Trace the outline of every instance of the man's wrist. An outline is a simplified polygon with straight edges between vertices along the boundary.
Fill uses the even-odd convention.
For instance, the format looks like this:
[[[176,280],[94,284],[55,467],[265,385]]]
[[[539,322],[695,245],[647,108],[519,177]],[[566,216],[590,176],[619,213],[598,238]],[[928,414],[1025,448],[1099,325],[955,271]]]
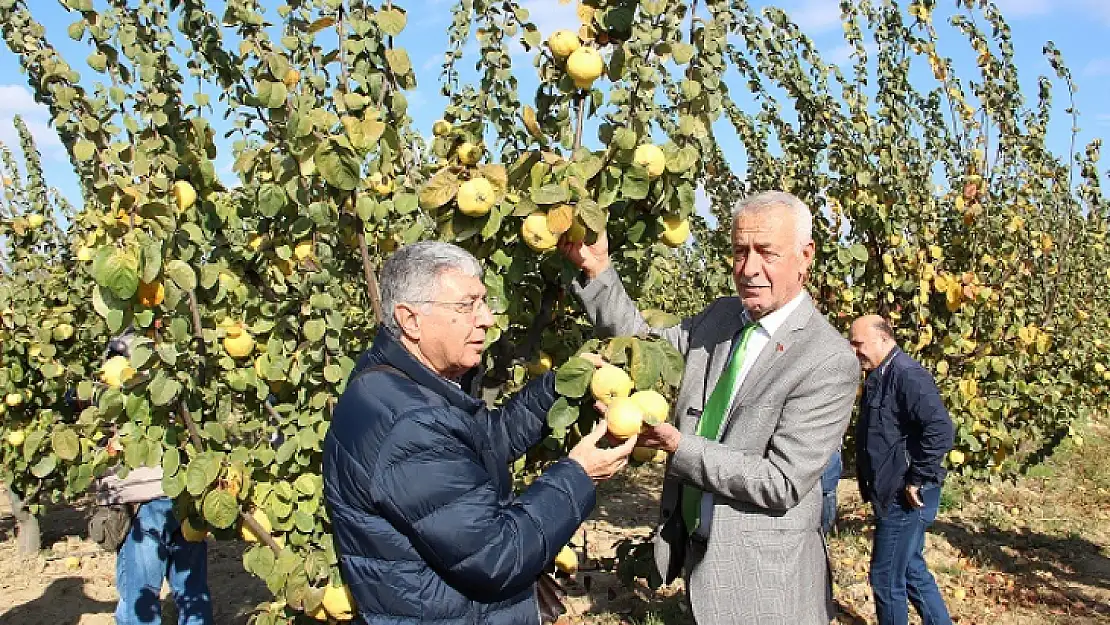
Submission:
[[[590,280],[594,280],[608,269],[611,263],[608,258],[595,263],[591,263],[583,266],[582,269],[586,276]]]

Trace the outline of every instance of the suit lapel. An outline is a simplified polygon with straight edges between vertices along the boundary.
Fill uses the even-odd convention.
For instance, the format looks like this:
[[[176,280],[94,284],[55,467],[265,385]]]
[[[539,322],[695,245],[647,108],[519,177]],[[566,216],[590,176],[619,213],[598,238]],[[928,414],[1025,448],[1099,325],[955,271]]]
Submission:
[[[797,338],[797,332],[803,329],[815,310],[811,299],[807,293],[795,310],[785,320],[762,350],[746,376],[734,398],[722,429],[720,440],[723,440],[737,416],[738,410],[745,400],[760,384],[763,377],[782,359],[789,353]]]
[[[703,393],[700,404],[703,409],[726,366],[732,347],[733,342],[743,325],[744,310],[738,298],[731,298],[723,303],[721,311],[712,318],[706,320],[708,330],[704,344],[714,346],[705,370],[705,378],[701,381]],[[684,415],[680,422],[680,430],[685,434],[695,434],[698,420],[688,418]]]

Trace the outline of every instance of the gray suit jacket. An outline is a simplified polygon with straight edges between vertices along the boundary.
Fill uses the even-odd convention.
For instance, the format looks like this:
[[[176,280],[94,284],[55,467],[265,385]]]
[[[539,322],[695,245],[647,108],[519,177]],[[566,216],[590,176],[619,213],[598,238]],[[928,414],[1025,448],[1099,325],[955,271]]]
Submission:
[[[770,339],[743,382],[725,419],[719,443],[695,435],[702,408],[726,365],[734,338],[742,326],[743,307],[738,297],[719,298],[703,312],[673,327],[653,332],[665,338],[684,354],[687,368],[673,410],[683,437],[666,468],[659,523],[654,540],[658,570],[668,583],[685,568],[687,591],[698,624],[825,625],[835,616],[824,539],[820,532],[821,494],[819,478],[848,426],[859,380],[859,364],[847,342],[816,309],[807,296]],[[612,268],[586,284],[573,286],[598,333],[615,336],[652,333]],[[707,543],[689,541],[681,511],[681,491],[684,483],[714,494],[714,513]]]

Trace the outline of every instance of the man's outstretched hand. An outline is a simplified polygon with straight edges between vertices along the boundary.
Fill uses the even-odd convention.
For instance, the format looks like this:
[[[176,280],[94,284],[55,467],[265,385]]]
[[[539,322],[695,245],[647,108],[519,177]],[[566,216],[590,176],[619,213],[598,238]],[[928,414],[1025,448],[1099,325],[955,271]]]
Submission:
[[[603,418],[596,426],[593,431],[588,434],[571,450],[568,457],[581,465],[589,477],[596,482],[609,479],[627,465],[629,456],[636,445],[637,437],[633,436],[628,439],[618,446],[610,448],[600,448],[596,446],[607,433],[607,425]]]
[[[677,449],[682,435],[680,431],[671,424],[665,422],[654,426],[644,425],[638,438],[638,445],[642,447],[647,447],[655,449],[661,449],[670,454],[675,453]]]
[[[558,245],[560,251],[576,266],[584,272],[589,279],[594,279],[609,267],[610,263],[607,236],[605,232],[601,232],[594,243],[589,245],[584,242],[573,242],[563,239]]]

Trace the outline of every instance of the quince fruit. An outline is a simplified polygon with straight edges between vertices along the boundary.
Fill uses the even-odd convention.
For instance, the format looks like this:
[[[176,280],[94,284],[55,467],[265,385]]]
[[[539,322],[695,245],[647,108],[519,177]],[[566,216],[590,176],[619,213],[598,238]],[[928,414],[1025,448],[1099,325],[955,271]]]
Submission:
[[[43,225],[44,221],[45,221],[43,216],[39,214],[35,213],[28,216],[27,220],[30,228],[35,229]]]
[[[675,215],[668,215],[663,218],[664,229],[660,236],[663,242],[670,247],[674,248],[680,246],[689,238],[690,232],[690,228],[688,220],[679,217]]]
[[[482,148],[479,146],[469,142],[464,142],[458,149],[458,154],[460,162],[465,165],[474,165],[479,161],[482,155]]]
[[[614,365],[605,364],[594,372],[590,382],[590,391],[594,398],[610,406],[615,399],[628,397],[634,388],[634,384],[630,376],[622,369]]]
[[[954,449],[949,452],[949,460],[953,466],[957,466],[961,464],[965,461],[965,457],[964,453],[960,450]]]
[[[229,356],[236,358],[246,357],[253,351],[255,342],[250,333],[240,324],[227,327],[223,345]]]
[[[558,570],[568,574],[574,574],[578,569],[579,563],[577,553],[568,545],[562,548],[555,558],[554,563]]]
[[[208,534],[207,526],[195,527],[188,517],[181,522],[181,531],[184,538],[189,542],[203,542],[206,538]]]
[[[631,399],[639,405],[645,416],[645,420],[651,425],[657,425],[666,421],[670,413],[670,408],[669,404],[664,396],[655,390],[639,391],[631,395]]]
[[[566,69],[577,87],[581,89],[588,89],[604,70],[604,65],[601,55],[596,49],[588,47],[580,47],[568,56]]]
[[[650,462],[665,462],[667,455],[664,450],[636,446],[631,455],[633,460],[641,463]]]
[[[93,258],[93,251],[91,248],[82,246],[84,247],[79,248],[76,256],[78,261],[83,262],[90,262]]]
[[[118,355],[107,360],[101,367],[101,380],[110,387],[120,389],[121,385],[137,373],[130,365],[129,357]]]
[[[289,68],[284,75],[282,81],[286,87],[291,88],[295,86],[299,82],[301,75],[299,71],[293,68]]]
[[[393,191],[393,184],[391,180],[387,179],[379,172],[375,172],[370,177],[369,181],[372,189],[379,195],[387,195]]]
[[[68,340],[73,337],[75,331],[73,325],[66,323],[61,323],[52,330],[52,336],[55,341],[63,342]]]
[[[496,193],[488,180],[482,177],[477,177],[462,183],[459,189],[457,201],[460,212],[469,216],[478,217],[488,214],[496,199]]]
[[[354,601],[349,589],[346,585],[338,586],[329,585],[325,590],[321,604],[330,616],[339,621],[348,621],[353,619],[354,615]]]
[[[559,59],[565,59],[581,47],[581,43],[577,33],[570,30],[559,30],[552,34],[548,41],[548,46],[554,56]]]
[[[143,307],[150,308],[156,307],[164,301],[165,297],[165,291],[164,284],[158,280],[150,283],[140,282],[138,290],[138,301]]]
[[[527,368],[528,372],[534,376],[539,376],[551,370],[553,366],[553,359],[549,354],[541,350],[536,361],[528,364]]]
[[[661,148],[653,144],[645,144],[637,147],[634,153],[634,162],[646,169],[650,179],[658,178],[665,170],[666,161],[665,156]]]
[[[453,127],[447,120],[439,119],[433,125],[433,136],[443,136],[449,133]]]
[[[296,244],[294,251],[294,255],[298,261],[304,261],[314,256],[313,242],[309,238]]]
[[[20,430],[10,432],[7,436],[7,442],[11,445],[17,447],[21,447],[26,438],[24,432]]]
[[[607,428],[610,435],[616,438],[625,439],[636,434],[642,429],[644,414],[637,401],[627,397],[616,397],[609,403],[606,415]]]
[[[554,248],[558,244],[559,236],[552,233],[547,226],[547,213],[533,213],[526,218],[522,224],[521,235],[527,245],[536,252],[545,252]]]
[[[195,189],[188,181],[179,180],[174,183],[173,188],[173,194],[177,209],[182,211],[192,207],[196,200],[197,196]]]

